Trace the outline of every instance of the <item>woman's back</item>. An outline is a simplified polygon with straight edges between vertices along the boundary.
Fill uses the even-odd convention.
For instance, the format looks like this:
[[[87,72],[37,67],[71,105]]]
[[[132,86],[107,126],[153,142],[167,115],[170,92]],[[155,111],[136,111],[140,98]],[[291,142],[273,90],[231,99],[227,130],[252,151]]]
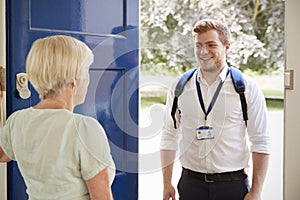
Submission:
[[[88,190],[84,180],[88,179],[105,166],[111,165],[110,160],[106,154],[100,155],[92,155],[94,151],[87,148],[88,144],[85,144],[83,137],[95,137],[95,134],[89,134],[87,129],[95,130],[97,138],[88,139],[88,141],[99,141],[100,146],[106,136],[94,119],[73,113],[64,109],[37,109],[29,108],[14,113],[7,123],[10,134],[10,139],[12,150],[6,150],[7,155],[18,162],[19,167],[27,186],[27,191],[31,199],[89,199]],[[106,144],[102,144],[102,147]],[[90,167],[85,165],[91,165]]]

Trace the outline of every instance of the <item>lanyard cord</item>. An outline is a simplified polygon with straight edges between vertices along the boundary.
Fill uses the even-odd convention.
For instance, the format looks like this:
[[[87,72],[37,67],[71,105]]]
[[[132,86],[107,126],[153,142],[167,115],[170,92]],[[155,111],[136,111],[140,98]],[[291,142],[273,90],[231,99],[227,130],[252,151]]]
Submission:
[[[197,91],[198,97],[202,110],[205,115],[205,122],[207,119],[208,115],[211,111],[216,101],[225,80],[223,81],[221,80],[218,86],[212,99],[207,111],[206,110],[205,108],[203,99],[201,90],[200,85],[197,80],[198,75],[198,71],[197,71],[195,84],[196,84]],[[226,76],[227,77],[229,73],[229,71],[228,69]]]

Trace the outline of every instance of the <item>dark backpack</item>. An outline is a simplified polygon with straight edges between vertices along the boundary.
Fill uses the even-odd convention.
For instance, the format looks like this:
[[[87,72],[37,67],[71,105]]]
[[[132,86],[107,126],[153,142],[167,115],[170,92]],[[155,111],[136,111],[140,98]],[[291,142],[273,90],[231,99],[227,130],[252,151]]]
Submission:
[[[248,115],[247,114],[247,104],[246,99],[244,94],[245,90],[245,86],[241,71],[235,67],[231,67],[229,68],[235,90],[240,96],[241,106],[242,106],[243,118],[245,122],[246,126],[247,126]],[[175,115],[177,109],[178,103],[178,99],[179,97],[182,93],[186,84],[190,79],[193,75],[197,68],[194,68],[184,73],[177,83],[175,90],[175,99],[174,97],[171,113],[172,118],[174,123],[174,128],[177,129]]]

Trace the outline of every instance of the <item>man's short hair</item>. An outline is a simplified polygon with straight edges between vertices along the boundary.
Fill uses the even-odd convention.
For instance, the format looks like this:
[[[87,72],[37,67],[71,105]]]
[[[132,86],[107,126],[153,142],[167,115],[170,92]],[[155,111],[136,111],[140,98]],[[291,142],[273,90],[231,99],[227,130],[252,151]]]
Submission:
[[[219,21],[211,19],[204,19],[199,21],[194,25],[192,33],[194,38],[197,34],[201,34],[211,30],[215,30],[218,32],[219,38],[223,45],[230,43],[230,32],[227,26],[223,23]]]

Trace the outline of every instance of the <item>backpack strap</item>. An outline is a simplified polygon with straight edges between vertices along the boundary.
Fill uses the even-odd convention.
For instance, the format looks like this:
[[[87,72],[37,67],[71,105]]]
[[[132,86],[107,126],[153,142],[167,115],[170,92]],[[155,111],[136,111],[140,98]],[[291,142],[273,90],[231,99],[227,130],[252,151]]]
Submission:
[[[174,123],[174,127],[175,129],[177,128],[176,124],[176,120],[175,115],[178,105],[178,98],[182,93],[186,84],[190,79],[193,75],[197,68],[196,68],[189,70],[185,72],[179,80],[176,86],[175,91],[175,96],[173,102],[171,113],[172,118]]]
[[[234,67],[230,67],[229,69],[231,74],[232,81],[236,92],[239,94],[240,98],[243,115],[243,118],[245,122],[246,127],[247,125],[248,116],[247,111],[247,104],[246,99],[244,94],[245,90],[245,86],[242,74],[240,70]]]

